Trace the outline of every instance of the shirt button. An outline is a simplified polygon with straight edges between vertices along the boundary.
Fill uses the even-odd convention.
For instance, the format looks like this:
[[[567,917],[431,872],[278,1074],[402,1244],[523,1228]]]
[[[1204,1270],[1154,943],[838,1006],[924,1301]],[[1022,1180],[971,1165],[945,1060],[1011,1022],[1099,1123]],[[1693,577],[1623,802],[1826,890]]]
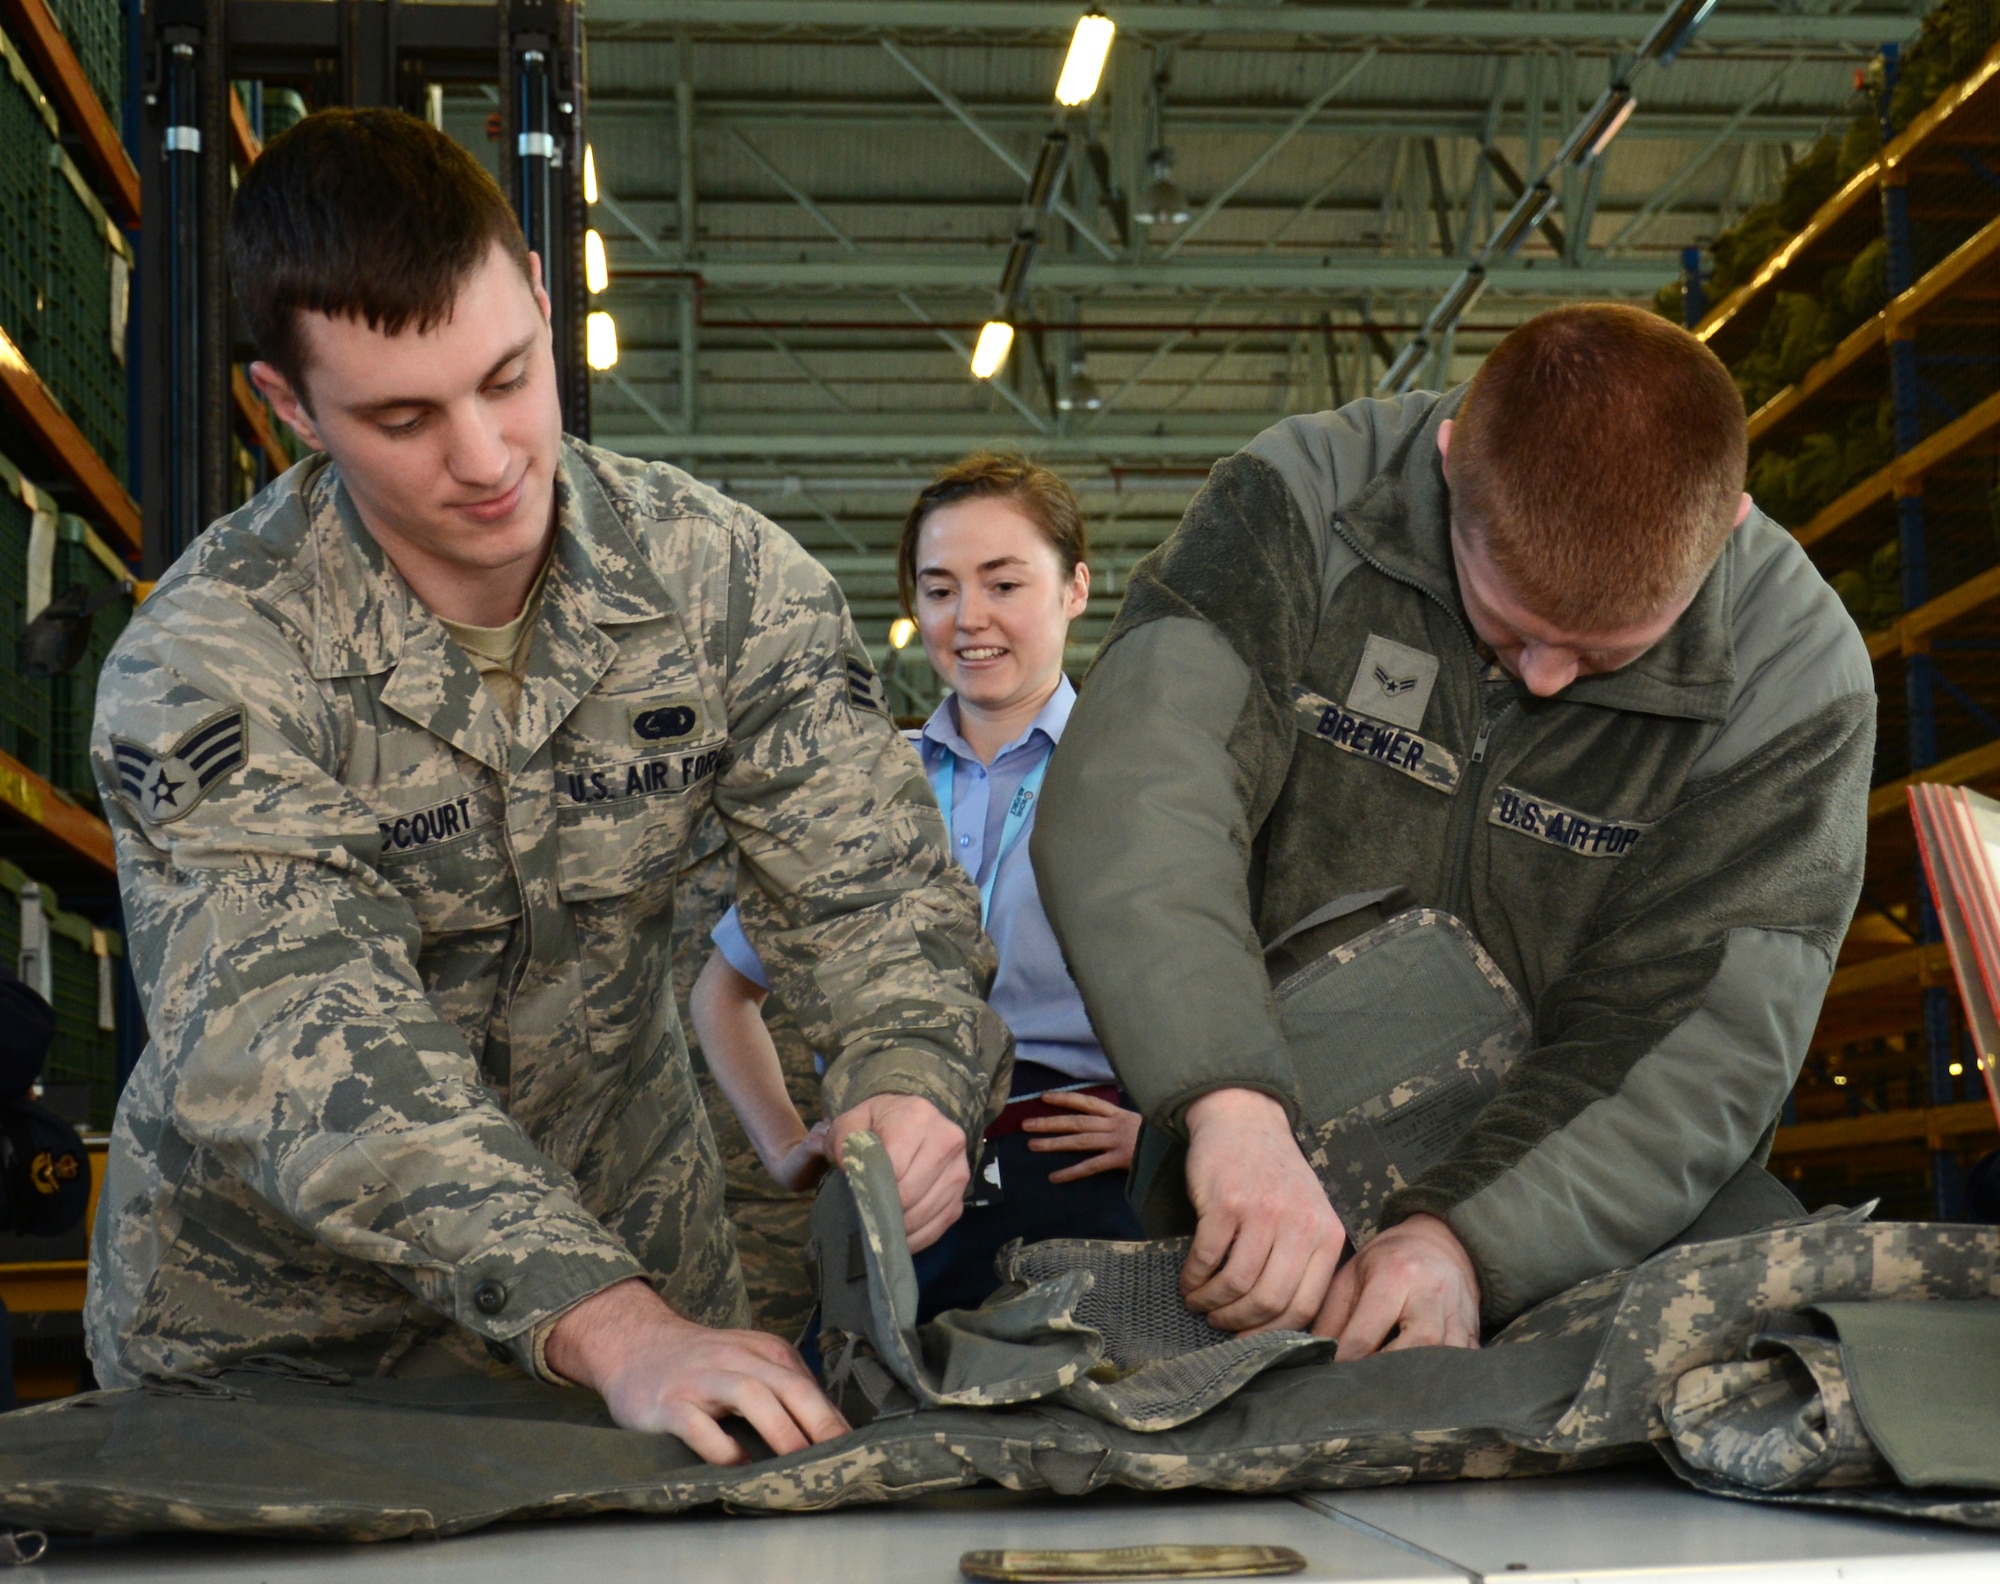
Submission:
[[[473,1300],[478,1310],[485,1315],[496,1315],[504,1309],[508,1296],[505,1287],[497,1281],[489,1279],[479,1282],[473,1292]]]
[[[969,846],[971,837],[967,834],[959,836],[959,844],[963,847]]]

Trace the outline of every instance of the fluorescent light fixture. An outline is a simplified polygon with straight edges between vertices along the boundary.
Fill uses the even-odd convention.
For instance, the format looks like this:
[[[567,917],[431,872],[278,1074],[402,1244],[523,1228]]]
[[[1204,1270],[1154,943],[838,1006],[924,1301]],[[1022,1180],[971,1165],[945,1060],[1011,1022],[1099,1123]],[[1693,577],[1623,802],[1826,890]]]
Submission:
[[[1424,336],[1443,331],[1469,311],[1483,293],[1489,283],[1484,267],[1476,264],[1466,270],[1432,311],[1424,325]]]
[[[1544,182],[1538,182],[1522,194],[1482,252],[1487,258],[1510,255],[1520,247],[1529,233],[1542,223],[1557,203],[1557,194]]]
[[[1626,86],[1621,83],[1608,88],[1566,141],[1557,156],[1557,164],[1582,167],[1599,157],[1636,109],[1636,100]]]
[[[1403,391],[1414,378],[1423,359],[1431,349],[1427,340],[1420,336],[1408,343],[1378,383],[1378,389]]]
[[[1662,65],[1670,64],[1680,50],[1690,41],[1715,7],[1717,0],[1677,0],[1673,6],[1641,43],[1635,57],[1636,61],[1654,61]]]
[[[1007,313],[1017,307],[1025,296],[1028,277],[1036,254],[1038,243],[1037,233],[1031,230],[1024,230],[1016,233],[1004,264],[999,289],[1000,310]]]
[[[975,378],[984,380],[993,377],[1005,365],[1015,334],[1014,327],[1004,319],[986,322],[980,333],[971,361],[971,372]]]
[[[1072,359],[1067,377],[1058,390],[1056,405],[1059,411],[1068,412],[1076,411],[1095,412],[1103,407],[1103,398],[1097,386],[1088,374],[1084,358],[1079,355]]]
[[[609,281],[608,262],[604,243],[600,233],[595,228],[586,230],[584,242],[584,264],[587,289],[592,295],[601,293],[607,289]]]
[[[1047,215],[1055,203],[1070,154],[1070,141],[1066,131],[1054,130],[1045,135],[1030,182],[1024,206],[1038,219]]]
[[[599,200],[599,195],[593,148],[586,143],[583,167],[583,196],[587,204],[596,204]]]
[[[586,361],[593,370],[608,370],[618,362],[618,348],[615,322],[609,312],[595,311],[589,314],[586,323]]]
[[[1093,10],[1078,20],[1056,90],[1056,101],[1069,108],[1082,105],[1095,95],[1115,32],[1115,23]]]
[[[917,630],[916,624],[910,617],[899,617],[889,627],[888,640],[892,648],[899,651],[906,648],[914,637]]]

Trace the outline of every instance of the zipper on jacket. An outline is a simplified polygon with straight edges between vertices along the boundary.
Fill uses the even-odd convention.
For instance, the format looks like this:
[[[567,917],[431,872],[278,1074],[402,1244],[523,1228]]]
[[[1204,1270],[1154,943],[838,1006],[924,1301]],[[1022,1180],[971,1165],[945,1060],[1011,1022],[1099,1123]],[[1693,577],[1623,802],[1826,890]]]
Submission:
[[[1463,920],[1470,848],[1483,791],[1486,755],[1494,730],[1516,710],[1520,701],[1517,696],[1496,714],[1485,713],[1482,697],[1482,721],[1460,786],[1453,796],[1460,800],[1453,819],[1452,857],[1446,893],[1446,909]],[[1481,664],[1477,641],[1460,612],[1425,584],[1392,571],[1356,542],[1337,517],[1330,525],[1362,562],[1387,579],[1418,592],[1443,610],[1464,642],[1468,661],[1475,670],[1474,687],[1484,695],[1479,673]]]
[[[1482,802],[1488,749],[1495,730],[1517,710],[1520,699],[1512,697],[1498,713],[1483,716],[1458,794],[1460,805],[1455,812],[1450,873],[1446,894],[1448,911],[1463,920],[1465,913],[1470,851]]]

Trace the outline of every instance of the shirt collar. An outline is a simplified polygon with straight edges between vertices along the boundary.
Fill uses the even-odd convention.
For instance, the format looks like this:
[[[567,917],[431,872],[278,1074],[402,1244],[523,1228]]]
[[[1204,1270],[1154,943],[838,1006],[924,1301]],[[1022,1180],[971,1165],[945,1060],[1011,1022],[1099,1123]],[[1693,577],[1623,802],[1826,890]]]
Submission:
[[[995,763],[1029,743],[1038,731],[1052,746],[1060,741],[1077,697],[1076,689],[1065,674],[1059,679],[1058,686],[1020,736],[1006,744],[995,757]],[[927,756],[946,750],[968,762],[978,762],[978,756],[965,741],[958,728],[955,695],[948,695],[927,720],[921,732],[922,745]]]

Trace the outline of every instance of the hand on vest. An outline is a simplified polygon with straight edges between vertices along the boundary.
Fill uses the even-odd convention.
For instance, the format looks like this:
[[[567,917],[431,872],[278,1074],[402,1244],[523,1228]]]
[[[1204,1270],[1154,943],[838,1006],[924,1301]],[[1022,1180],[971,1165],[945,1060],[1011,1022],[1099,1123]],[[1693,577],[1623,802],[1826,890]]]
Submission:
[[[748,1453],[721,1428],[720,1421],[734,1415],[747,1421],[774,1453],[782,1455],[846,1433],[850,1427],[820,1389],[792,1346],[766,1333],[707,1328],[677,1315],[643,1280],[635,1278],[606,1289],[574,1305],[559,1318],[545,1345],[545,1361],[560,1376],[600,1393],[617,1424],[626,1429],[673,1434],[711,1465],[748,1462]]]
[[[881,1093],[834,1117],[831,1130],[833,1158],[838,1163],[842,1145],[848,1134],[864,1129],[877,1135],[888,1154],[898,1186],[908,1244],[913,1254],[935,1243],[960,1216],[971,1173],[965,1132],[922,1096]]]
[[[1480,1289],[1471,1257],[1446,1222],[1431,1215],[1416,1215],[1380,1233],[1335,1278],[1314,1332],[1340,1338],[1337,1357],[1344,1362],[1377,1352],[1436,1345],[1470,1348],[1479,1346]]]
[[[1179,1283],[1188,1308],[1231,1332],[1309,1328],[1320,1313],[1347,1238],[1319,1180],[1301,1154],[1282,1106],[1270,1096],[1247,1089],[1210,1091],[1188,1107],[1187,1189],[1199,1221]]]
[[[1029,1118],[1021,1124],[1023,1131],[1031,1135],[1027,1147],[1034,1152],[1090,1153],[1085,1160],[1049,1174],[1049,1183],[1064,1183],[1099,1174],[1130,1169],[1142,1122],[1139,1114],[1102,1097],[1080,1092],[1050,1091],[1041,1097],[1044,1103],[1073,1115]]]

